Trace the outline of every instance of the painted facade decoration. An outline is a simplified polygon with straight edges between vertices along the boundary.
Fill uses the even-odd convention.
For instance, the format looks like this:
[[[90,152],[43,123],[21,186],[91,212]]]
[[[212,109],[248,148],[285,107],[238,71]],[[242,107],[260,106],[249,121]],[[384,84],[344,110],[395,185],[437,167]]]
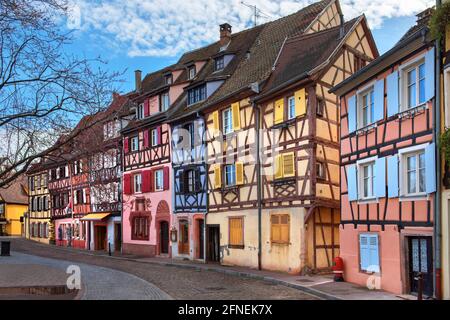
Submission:
[[[423,41],[422,31],[426,29],[426,17],[419,15],[418,24],[409,31],[394,48],[376,60],[357,75],[348,79],[334,89],[341,97],[341,157],[341,225],[340,230],[341,256],[344,260],[346,280],[363,285],[373,284],[378,288],[399,294],[408,293],[417,293],[419,274],[424,278],[424,295],[433,296],[433,248],[434,200],[436,189],[436,144],[434,140],[435,52],[432,40]]]

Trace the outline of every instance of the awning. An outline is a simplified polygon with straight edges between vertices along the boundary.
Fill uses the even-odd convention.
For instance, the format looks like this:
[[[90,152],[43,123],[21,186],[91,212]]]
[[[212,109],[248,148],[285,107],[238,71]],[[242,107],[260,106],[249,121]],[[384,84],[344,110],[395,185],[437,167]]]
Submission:
[[[93,214],[88,214],[79,220],[84,221],[100,221],[104,219],[110,215],[112,214],[110,213],[91,213]]]

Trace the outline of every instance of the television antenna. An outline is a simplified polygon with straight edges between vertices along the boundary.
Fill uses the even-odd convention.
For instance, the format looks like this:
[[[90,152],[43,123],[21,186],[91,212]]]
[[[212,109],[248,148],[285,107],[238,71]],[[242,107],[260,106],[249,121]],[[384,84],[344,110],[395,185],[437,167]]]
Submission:
[[[256,5],[252,5],[248,4],[243,1],[241,1],[241,4],[253,10],[254,14],[254,27],[256,27],[258,22],[259,17],[260,18],[264,18],[269,19],[271,18],[271,16],[258,9]]]

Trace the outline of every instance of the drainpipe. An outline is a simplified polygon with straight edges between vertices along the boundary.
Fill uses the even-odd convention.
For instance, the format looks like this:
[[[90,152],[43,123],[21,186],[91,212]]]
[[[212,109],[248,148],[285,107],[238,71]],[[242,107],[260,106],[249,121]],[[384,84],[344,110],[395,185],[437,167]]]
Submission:
[[[436,185],[435,206],[435,225],[434,230],[435,252],[434,277],[435,299],[442,300],[441,291],[441,243],[442,239],[441,224],[441,172],[441,156],[438,148],[436,148],[436,167],[438,180]],[[441,63],[441,48],[440,41],[438,38],[435,42],[436,61],[435,78],[435,103],[434,107],[435,119],[435,135],[434,139],[437,146],[441,133],[441,83],[440,79]],[[436,8],[439,9],[442,4],[442,0],[436,0]]]
[[[262,184],[261,173],[260,140],[260,110],[258,105],[253,101],[252,103],[255,111],[255,120],[256,142],[256,153],[257,187],[257,198],[258,220],[258,270],[262,270]]]

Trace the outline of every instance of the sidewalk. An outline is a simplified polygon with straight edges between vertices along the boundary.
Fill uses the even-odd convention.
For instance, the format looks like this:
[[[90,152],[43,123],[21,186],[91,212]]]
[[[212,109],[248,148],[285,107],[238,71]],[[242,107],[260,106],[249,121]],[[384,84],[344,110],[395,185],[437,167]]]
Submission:
[[[95,256],[102,256],[110,258],[144,263],[161,265],[171,267],[194,269],[198,271],[211,271],[218,272],[235,276],[252,278],[266,281],[282,285],[300,290],[326,300],[404,300],[408,297],[402,297],[386,292],[379,290],[372,290],[355,284],[344,282],[333,282],[333,275],[320,275],[306,276],[292,275],[285,273],[259,270],[234,266],[225,266],[217,264],[205,263],[197,261],[184,260],[169,258],[163,258],[159,257],[149,258],[132,255],[125,255],[114,253],[110,257],[107,252],[87,251],[72,248],[52,246],[56,250],[62,250],[67,252]],[[36,243],[38,245],[48,247],[48,245]]]

